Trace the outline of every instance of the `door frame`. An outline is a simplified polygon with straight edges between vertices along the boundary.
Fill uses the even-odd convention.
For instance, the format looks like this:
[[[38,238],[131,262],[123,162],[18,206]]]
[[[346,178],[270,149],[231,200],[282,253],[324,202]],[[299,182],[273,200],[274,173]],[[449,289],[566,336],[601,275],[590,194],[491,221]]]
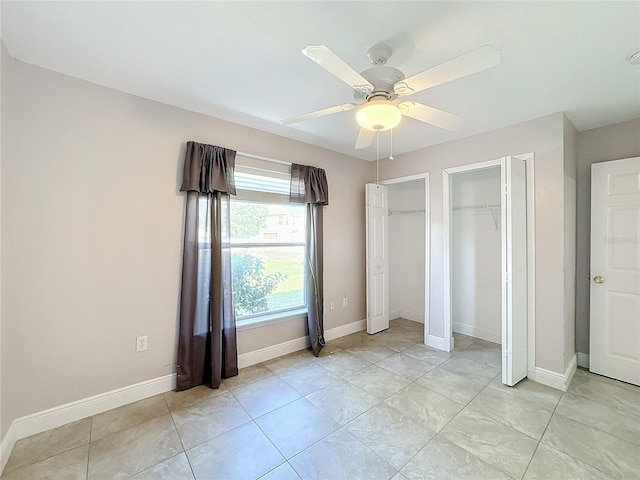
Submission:
[[[495,167],[502,169],[502,157],[494,160],[479,162],[443,169],[443,226],[444,248],[444,306],[443,310],[444,322],[444,334],[443,345],[445,351],[451,351],[454,347],[452,327],[451,268],[452,270],[451,223],[452,208],[451,189],[452,174],[474,171]],[[527,336],[527,368],[529,377],[535,376],[535,261],[535,183],[534,179],[535,167],[535,158],[533,153],[515,155],[511,157],[525,161],[527,178],[526,182],[527,192],[526,198],[527,218]]]
[[[422,179],[424,183],[424,208],[425,230],[424,232],[425,244],[424,281],[425,281],[424,316],[424,343],[426,344],[430,321],[430,255],[431,251],[430,226],[430,211],[429,172],[423,173],[389,179],[380,181],[380,184],[387,185],[403,183]]]

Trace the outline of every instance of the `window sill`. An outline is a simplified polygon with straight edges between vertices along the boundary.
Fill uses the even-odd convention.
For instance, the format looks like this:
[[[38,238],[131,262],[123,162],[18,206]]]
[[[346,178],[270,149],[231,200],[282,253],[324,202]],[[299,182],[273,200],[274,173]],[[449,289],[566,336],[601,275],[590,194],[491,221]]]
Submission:
[[[254,317],[249,319],[237,321],[235,330],[240,331],[263,327],[272,324],[298,319],[307,319],[307,308],[300,308],[300,309]]]

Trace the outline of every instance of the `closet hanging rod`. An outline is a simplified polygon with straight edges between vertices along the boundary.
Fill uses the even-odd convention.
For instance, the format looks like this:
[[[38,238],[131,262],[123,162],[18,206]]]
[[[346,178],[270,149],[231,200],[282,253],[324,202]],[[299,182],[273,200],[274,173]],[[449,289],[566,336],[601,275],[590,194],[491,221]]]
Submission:
[[[236,155],[252,159],[270,162],[273,163],[289,166],[291,166],[292,162],[289,162],[268,157],[237,151]]]
[[[451,209],[455,211],[466,210],[475,210],[486,209],[499,208],[502,206],[499,204],[487,204],[483,205],[472,205],[464,206],[454,207]]]
[[[416,213],[421,213],[425,212],[425,209],[417,209],[413,210],[389,210],[389,215],[407,214]]]

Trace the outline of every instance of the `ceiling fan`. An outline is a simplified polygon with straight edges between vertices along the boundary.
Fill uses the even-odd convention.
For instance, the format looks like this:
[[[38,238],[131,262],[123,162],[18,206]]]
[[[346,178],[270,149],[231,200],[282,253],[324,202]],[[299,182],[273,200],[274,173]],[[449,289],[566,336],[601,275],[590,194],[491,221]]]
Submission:
[[[402,97],[490,68],[499,64],[501,60],[500,52],[492,46],[485,45],[408,78],[398,69],[385,65],[392,54],[392,49],[386,44],[377,44],[368,51],[367,55],[374,67],[358,73],[329,48],[323,45],[309,46],[303,49],[302,53],[353,88],[355,102],[343,104],[283,120],[282,124],[287,125],[340,112],[357,109],[356,119],[361,128],[354,148],[359,149],[367,147],[372,143],[376,132],[388,130],[398,125],[403,115],[448,130],[457,130],[464,121],[456,115],[410,100],[400,101]]]

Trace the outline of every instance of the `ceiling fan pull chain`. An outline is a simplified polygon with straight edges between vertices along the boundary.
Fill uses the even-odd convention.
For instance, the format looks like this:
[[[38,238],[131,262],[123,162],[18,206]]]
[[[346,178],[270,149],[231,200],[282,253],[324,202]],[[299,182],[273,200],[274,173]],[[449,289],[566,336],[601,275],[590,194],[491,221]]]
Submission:
[[[378,129],[376,132],[376,184],[379,184],[379,160],[380,156],[379,152],[380,142],[379,140],[380,136],[380,132]]]
[[[393,153],[393,129],[390,129],[390,153],[389,160],[394,160]]]

